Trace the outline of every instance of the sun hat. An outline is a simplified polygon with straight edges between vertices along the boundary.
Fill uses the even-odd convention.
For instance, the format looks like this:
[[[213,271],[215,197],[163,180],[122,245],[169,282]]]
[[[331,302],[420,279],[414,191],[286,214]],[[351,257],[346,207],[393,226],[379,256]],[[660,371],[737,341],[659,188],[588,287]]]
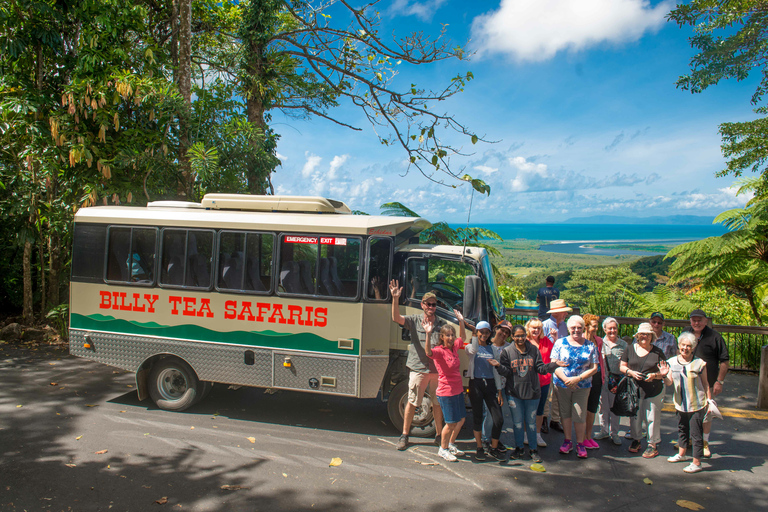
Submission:
[[[482,321],[478,323],[475,328],[476,330],[485,329],[492,330],[491,325],[486,321]]]
[[[637,332],[635,334],[635,338],[639,334],[643,333],[650,334],[652,338],[651,342],[656,341],[657,337],[650,324],[650,323],[646,322],[639,324]]]
[[[699,309],[695,309],[690,313],[689,318],[691,318],[695,316],[706,318],[708,318],[706,314],[703,310]]]
[[[572,312],[573,310],[572,308],[568,307],[564,299],[555,299],[550,304],[550,310],[546,312],[549,314],[560,312]]]

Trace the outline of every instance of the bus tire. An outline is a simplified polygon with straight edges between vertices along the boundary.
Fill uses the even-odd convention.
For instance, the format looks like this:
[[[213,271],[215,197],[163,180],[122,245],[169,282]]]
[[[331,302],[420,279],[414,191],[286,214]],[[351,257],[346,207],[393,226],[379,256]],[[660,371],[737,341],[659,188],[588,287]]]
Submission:
[[[200,402],[206,398],[212,389],[214,383],[206,381],[200,381],[200,392],[195,400],[195,404]]]
[[[192,368],[183,360],[176,358],[164,358],[154,364],[150,373],[149,384],[149,395],[159,408],[174,411],[182,411],[192,406],[202,394],[202,385]]]
[[[408,399],[408,381],[404,380],[395,385],[390,394],[387,403],[388,414],[392,423],[400,433],[403,429],[405,405]],[[411,426],[410,435],[416,437],[434,437],[436,433],[436,429],[432,413],[431,402],[431,397],[426,393],[422,401],[422,406],[417,409]]]

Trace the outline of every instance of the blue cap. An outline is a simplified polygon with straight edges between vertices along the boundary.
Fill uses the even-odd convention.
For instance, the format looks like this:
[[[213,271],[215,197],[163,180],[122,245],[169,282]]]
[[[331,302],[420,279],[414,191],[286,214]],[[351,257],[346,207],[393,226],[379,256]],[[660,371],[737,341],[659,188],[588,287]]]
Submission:
[[[491,330],[491,326],[488,322],[484,321],[480,321],[476,326],[476,330],[482,329],[486,329]]]

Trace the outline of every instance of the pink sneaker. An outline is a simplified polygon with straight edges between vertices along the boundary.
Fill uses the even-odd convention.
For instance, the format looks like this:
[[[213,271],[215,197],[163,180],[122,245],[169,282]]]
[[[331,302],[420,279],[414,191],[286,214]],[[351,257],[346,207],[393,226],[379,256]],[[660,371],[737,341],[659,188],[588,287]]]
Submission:
[[[571,452],[573,447],[572,442],[571,440],[565,439],[559,450],[560,454],[567,454]]]
[[[597,449],[599,448],[599,444],[593,439],[586,439],[583,444],[586,449]]]
[[[576,448],[577,456],[582,459],[587,458],[587,452],[584,444],[580,443],[578,443]]]

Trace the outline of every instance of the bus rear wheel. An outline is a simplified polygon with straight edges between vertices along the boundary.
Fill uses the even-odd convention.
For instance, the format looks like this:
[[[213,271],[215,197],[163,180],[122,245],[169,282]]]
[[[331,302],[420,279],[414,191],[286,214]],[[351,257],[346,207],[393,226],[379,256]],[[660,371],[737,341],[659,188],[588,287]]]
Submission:
[[[436,429],[432,412],[431,399],[430,395],[426,393],[423,398],[421,406],[416,409],[411,426],[410,435],[416,437],[434,437],[436,433]],[[392,390],[389,396],[387,404],[389,418],[397,430],[401,433],[403,427],[405,406],[408,399],[408,381],[404,380],[397,384]]]
[[[182,411],[192,406],[202,397],[203,385],[197,377],[193,369],[183,360],[175,358],[165,358],[154,364],[150,373],[149,384],[149,395],[160,409],[175,411]]]

